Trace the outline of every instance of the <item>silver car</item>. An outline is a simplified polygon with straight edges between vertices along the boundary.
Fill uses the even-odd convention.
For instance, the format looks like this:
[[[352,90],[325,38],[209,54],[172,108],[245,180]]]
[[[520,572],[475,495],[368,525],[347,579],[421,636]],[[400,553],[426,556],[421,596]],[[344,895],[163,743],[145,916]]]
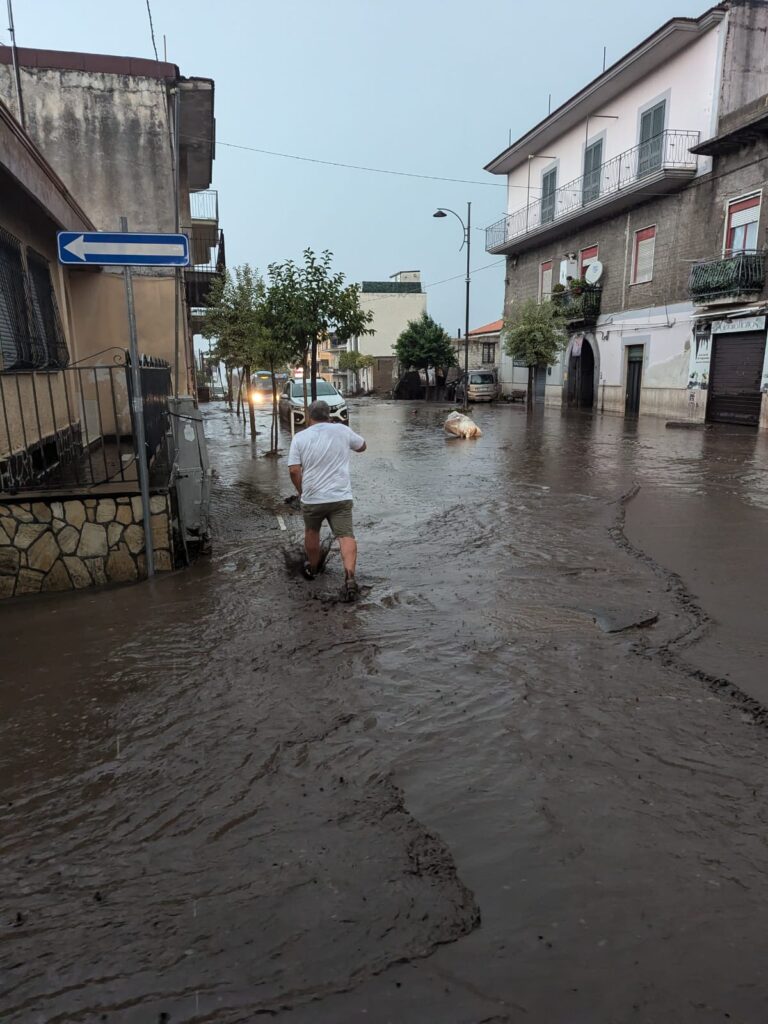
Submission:
[[[285,385],[279,400],[279,412],[281,419],[289,423],[292,413],[296,427],[304,426],[304,384],[302,380],[289,380]],[[316,383],[318,399],[325,401],[329,406],[331,413],[330,418],[332,422],[348,423],[349,414],[345,400],[338,390],[328,382],[319,378]],[[311,389],[309,379],[307,385],[308,402],[310,402]]]

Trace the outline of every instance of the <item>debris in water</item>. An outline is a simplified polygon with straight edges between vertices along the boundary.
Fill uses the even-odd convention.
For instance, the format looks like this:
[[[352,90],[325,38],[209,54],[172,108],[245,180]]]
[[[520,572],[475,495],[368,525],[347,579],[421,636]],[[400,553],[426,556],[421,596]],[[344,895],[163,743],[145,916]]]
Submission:
[[[452,412],[445,421],[444,426],[445,431],[455,436],[463,438],[473,438],[482,436],[482,432],[470,417],[458,412]]]

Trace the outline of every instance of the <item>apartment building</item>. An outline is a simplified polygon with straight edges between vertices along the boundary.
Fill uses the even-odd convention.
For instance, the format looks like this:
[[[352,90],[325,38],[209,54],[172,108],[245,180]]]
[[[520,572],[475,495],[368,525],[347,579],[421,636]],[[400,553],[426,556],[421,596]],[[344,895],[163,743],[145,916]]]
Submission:
[[[768,7],[745,0],[727,0],[695,18],[673,18],[492,160],[485,169],[507,178],[507,214],[486,230],[486,250],[506,256],[505,314],[510,316],[516,302],[532,297],[561,304],[569,336],[561,361],[539,374],[543,400],[626,415],[653,414],[668,418],[767,426],[766,297],[764,263],[766,225],[763,192],[768,174],[768,50],[760,42],[768,29]]]

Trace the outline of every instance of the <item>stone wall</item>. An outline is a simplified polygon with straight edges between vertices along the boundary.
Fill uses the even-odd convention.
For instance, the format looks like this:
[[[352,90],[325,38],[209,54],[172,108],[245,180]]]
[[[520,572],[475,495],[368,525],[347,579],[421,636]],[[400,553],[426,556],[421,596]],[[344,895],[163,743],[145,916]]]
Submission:
[[[39,592],[79,589],[110,583],[136,581],[146,577],[145,540],[142,501],[138,495],[60,500],[46,499],[31,501],[6,500],[0,506],[0,598]],[[155,495],[150,498],[151,524],[157,572],[170,571],[174,567],[170,501],[167,495]]]

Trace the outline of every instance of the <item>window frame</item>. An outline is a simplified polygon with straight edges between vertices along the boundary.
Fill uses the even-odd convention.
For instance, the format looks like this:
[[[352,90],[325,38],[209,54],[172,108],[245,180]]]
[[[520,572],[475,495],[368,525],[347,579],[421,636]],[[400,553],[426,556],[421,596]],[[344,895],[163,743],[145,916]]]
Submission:
[[[540,221],[541,224],[553,222],[556,218],[557,214],[557,192],[558,186],[559,168],[557,162],[542,171],[541,178]],[[545,192],[545,181],[552,176],[554,186],[550,192]],[[544,202],[552,198],[551,217],[549,214],[549,206],[547,209],[547,217],[544,216]]]
[[[589,257],[590,263],[599,260],[599,244],[596,244],[587,246],[579,250],[578,272],[580,278],[584,278],[584,271],[589,264],[584,263],[585,254],[594,251],[594,256]]]
[[[551,297],[554,280],[554,258],[540,262],[539,267],[539,303]],[[549,292],[544,293],[544,274],[547,267],[550,273],[550,287]]]
[[[490,366],[495,365],[496,359],[496,341],[481,341],[481,355],[480,360],[481,366]],[[490,351],[491,359],[486,359],[486,350]]]
[[[601,169],[604,162],[604,132],[584,145],[582,160],[582,205],[586,205],[597,200],[601,195],[602,174]],[[589,154],[595,151],[599,146],[600,160],[598,166],[587,173],[587,158]],[[597,175],[596,180],[588,188],[587,183],[588,174],[592,176]]]
[[[651,283],[653,279],[655,267],[655,245],[657,237],[657,224],[655,223],[635,230],[634,234],[633,245],[632,266],[631,271],[630,286]],[[653,258],[650,277],[637,281],[638,263],[639,242],[646,240],[639,237],[642,233],[651,231],[654,233],[648,236],[654,238],[654,247]]]
[[[731,232],[731,216],[734,206],[748,203],[753,200],[757,200],[755,207],[757,211],[756,223],[757,227],[757,233],[756,244],[759,240],[759,234],[760,218],[762,210],[762,189],[759,189],[725,200],[725,216],[722,255],[725,259],[734,254],[733,250],[729,248],[729,236]],[[737,254],[757,250],[757,243],[754,250],[737,250]]]

